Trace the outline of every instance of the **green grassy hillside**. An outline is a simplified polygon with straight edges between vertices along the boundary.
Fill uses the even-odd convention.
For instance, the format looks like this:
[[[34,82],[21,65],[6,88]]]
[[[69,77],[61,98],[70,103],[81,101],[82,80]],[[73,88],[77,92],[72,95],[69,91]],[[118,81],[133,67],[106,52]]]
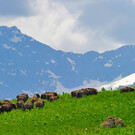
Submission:
[[[65,94],[61,96],[57,101],[51,102],[45,101],[45,106],[41,109],[34,109],[30,111],[28,110],[25,111],[21,110],[13,110],[8,113],[6,112],[0,115],[0,135],[113,135],[111,134],[118,135],[135,135],[135,92],[123,93],[118,92],[120,91],[106,91],[104,92],[100,92],[96,95],[89,96],[85,96],[79,99],[72,98],[70,94]],[[109,129],[105,128],[101,128],[100,125],[110,115],[121,118],[125,122],[126,127],[121,127]],[[17,102],[14,99],[13,102]]]

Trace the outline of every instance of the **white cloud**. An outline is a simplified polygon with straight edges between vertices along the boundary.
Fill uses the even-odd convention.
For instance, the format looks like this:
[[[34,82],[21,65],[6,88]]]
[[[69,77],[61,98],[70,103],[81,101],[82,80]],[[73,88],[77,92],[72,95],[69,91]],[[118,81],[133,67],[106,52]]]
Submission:
[[[54,48],[57,49],[61,49],[67,51],[75,51],[77,45],[83,47],[83,45],[87,43],[87,39],[85,35],[85,33],[82,28],[78,29],[77,28],[77,20],[81,13],[82,12],[78,12],[73,14],[69,12],[63,4],[58,3],[54,2],[50,2],[49,0],[39,0],[41,1],[35,0],[35,3],[34,3],[36,6],[35,11],[38,12],[34,15],[29,17],[26,17],[8,18],[1,17],[0,20],[1,19],[0,25],[6,25],[11,26],[15,25],[21,29],[21,31],[27,34],[44,43],[48,44]],[[15,40],[13,41],[17,41],[19,40]],[[13,38],[16,39],[18,38]]]
[[[134,37],[132,37],[134,31],[134,21],[133,18],[135,18],[132,14],[134,14],[133,5],[130,9],[130,3],[134,2],[134,0],[113,0],[115,1],[109,0],[70,0],[66,1],[60,0],[34,0],[29,2],[30,6],[29,8],[36,14],[31,14],[31,16],[19,16],[12,18],[13,17],[0,16],[0,25],[5,25],[12,26],[16,25],[24,33],[31,36],[37,40],[49,45],[55,49],[58,49],[66,51],[71,51],[79,53],[83,53],[91,50],[95,50],[101,52],[108,50],[115,49],[125,44],[129,43],[133,43]],[[133,10],[131,15],[131,10],[127,12],[122,8],[122,4],[129,9]],[[131,34],[127,34],[126,29],[127,27],[129,31],[133,31]],[[17,42],[21,39],[14,38],[13,41]],[[85,21],[85,24],[82,24],[81,21]],[[85,16],[85,20],[80,17]],[[133,40],[129,41],[131,36]],[[130,29],[129,24],[132,24]],[[93,5],[90,8],[89,5]],[[33,42],[33,39],[29,40]],[[115,6],[116,10],[113,9]],[[118,3],[116,7],[116,3]],[[121,35],[124,33],[125,35]]]

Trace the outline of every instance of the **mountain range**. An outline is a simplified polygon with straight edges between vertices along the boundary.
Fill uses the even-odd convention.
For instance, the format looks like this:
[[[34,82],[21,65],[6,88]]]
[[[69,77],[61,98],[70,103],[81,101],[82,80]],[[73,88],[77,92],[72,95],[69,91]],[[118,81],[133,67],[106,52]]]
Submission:
[[[46,91],[56,91],[59,93],[65,92],[69,92],[72,90],[83,87],[88,87],[86,86],[92,87],[106,84],[108,82],[114,81],[115,79],[119,79],[127,76],[135,72],[135,45],[127,45],[119,48],[115,50],[107,51],[103,53],[99,53],[95,51],[90,51],[83,54],[78,54],[71,52],[64,52],[60,50],[55,50],[47,45],[35,40],[31,37],[24,34],[15,26],[11,27],[4,26],[0,26],[0,91],[1,89],[0,99],[7,98],[15,98],[17,94],[23,93],[27,93],[31,95],[36,92],[38,93],[42,93]]]

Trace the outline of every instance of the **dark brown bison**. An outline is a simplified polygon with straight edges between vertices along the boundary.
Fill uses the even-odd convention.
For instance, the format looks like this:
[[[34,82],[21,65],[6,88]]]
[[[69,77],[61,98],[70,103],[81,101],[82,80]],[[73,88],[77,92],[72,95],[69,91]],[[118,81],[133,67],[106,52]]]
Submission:
[[[55,92],[48,92],[41,94],[41,99],[47,99],[49,102],[49,98],[52,96],[57,96],[57,93]]]
[[[0,101],[0,106],[7,105],[5,104],[10,104],[12,108],[12,109],[16,109],[16,105],[10,101],[9,100],[5,100],[1,102]]]
[[[120,88],[120,93],[127,92],[134,92],[134,88],[128,87],[122,87],[124,88]]]
[[[3,112],[1,113],[5,112],[9,112],[13,109],[11,104],[9,103],[5,104],[4,103],[1,107],[0,105],[0,112]]]
[[[37,96],[38,95],[34,95],[31,99],[32,104],[33,103],[38,99]]]
[[[17,95],[16,99],[17,97],[17,101],[23,100],[25,103],[27,101],[29,97],[28,94],[20,94],[22,95]]]
[[[94,95],[98,94],[98,91],[94,88],[85,88],[87,89],[83,89],[84,93],[84,95],[90,96],[88,95]]]
[[[31,99],[32,104],[33,103],[39,98],[40,98],[40,95],[38,94],[34,94],[34,95]]]
[[[23,105],[23,109],[25,112],[25,109],[29,109],[29,110],[33,109],[33,106],[34,104],[30,102],[26,103]]]
[[[12,110],[12,109],[16,109],[16,105],[11,102],[10,102],[6,100],[5,102],[4,100],[0,106],[0,112],[6,112],[4,111],[8,112]]]
[[[35,100],[34,105],[37,107],[35,108],[39,107],[37,108],[43,108],[44,107],[44,103],[46,103],[41,99],[36,101]]]
[[[80,91],[79,90],[76,94],[76,98],[81,98],[83,95],[84,94]]]
[[[8,103],[12,103],[8,100],[3,100],[5,101],[0,102],[0,106],[1,105]]]
[[[60,97],[56,96],[51,96],[49,99],[50,103],[51,102],[58,99]]]
[[[40,95],[39,94],[34,94],[34,97],[36,95],[38,99],[39,97],[40,99]]]
[[[88,95],[87,96],[91,95],[95,95],[99,92],[94,88],[84,88],[86,89],[82,89],[74,91],[71,92],[71,96],[73,97],[80,98],[84,95]]]
[[[72,97],[76,97],[76,95],[77,91],[72,91],[71,94]]]
[[[71,93],[72,97],[77,97],[79,98],[80,95],[80,98],[83,93],[83,89],[79,89],[81,90],[72,91]],[[77,95],[78,95],[79,96],[77,96]]]
[[[17,102],[17,108],[19,109],[23,108],[24,104],[24,101],[22,100],[18,101]]]

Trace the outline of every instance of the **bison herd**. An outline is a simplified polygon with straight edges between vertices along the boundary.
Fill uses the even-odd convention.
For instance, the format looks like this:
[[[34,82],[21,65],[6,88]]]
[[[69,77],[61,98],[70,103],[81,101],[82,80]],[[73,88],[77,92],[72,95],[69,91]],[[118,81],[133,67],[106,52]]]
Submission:
[[[59,98],[56,92],[48,92],[41,94],[41,96],[38,94],[34,94],[33,98],[32,96],[29,102],[28,99],[29,98],[28,94],[21,94],[16,96],[17,100],[17,103],[15,104],[8,100],[1,101],[0,104],[0,113],[6,112],[10,112],[13,109],[23,109],[25,111],[27,109],[31,110],[32,108],[33,110],[34,106],[37,108],[43,108],[45,104],[44,98],[45,99],[46,99],[51,102],[58,99]]]
[[[96,89],[92,88],[84,88],[86,89],[82,89],[74,91],[71,92],[72,97],[80,98],[84,95],[88,95],[86,96],[93,95],[97,95],[98,93],[98,91]]]
[[[37,108],[43,108],[45,104],[45,99],[49,101],[50,102],[54,101],[58,99],[59,99],[59,97],[56,92],[46,92],[42,94],[41,93],[41,97],[39,94],[34,94],[33,98],[32,96],[29,102],[27,101],[29,97],[28,94],[21,94],[16,96],[17,99],[17,103],[15,104],[8,100],[1,101],[0,104],[0,113],[6,112],[10,112],[13,109],[23,109],[25,111],[27,109],[31,110],[35,106]],[[98,91],[94,88],[84,88],[86,89],[82,89],[74,91],[71,92],[71,96],[73,97],[80,98],[84,96],[84,95],[88,96],[93,95],[97,95],[98,93]],[[130,87],[125,87],[120,89],[120,93],[127,92],[134,92],[134,89]]]

